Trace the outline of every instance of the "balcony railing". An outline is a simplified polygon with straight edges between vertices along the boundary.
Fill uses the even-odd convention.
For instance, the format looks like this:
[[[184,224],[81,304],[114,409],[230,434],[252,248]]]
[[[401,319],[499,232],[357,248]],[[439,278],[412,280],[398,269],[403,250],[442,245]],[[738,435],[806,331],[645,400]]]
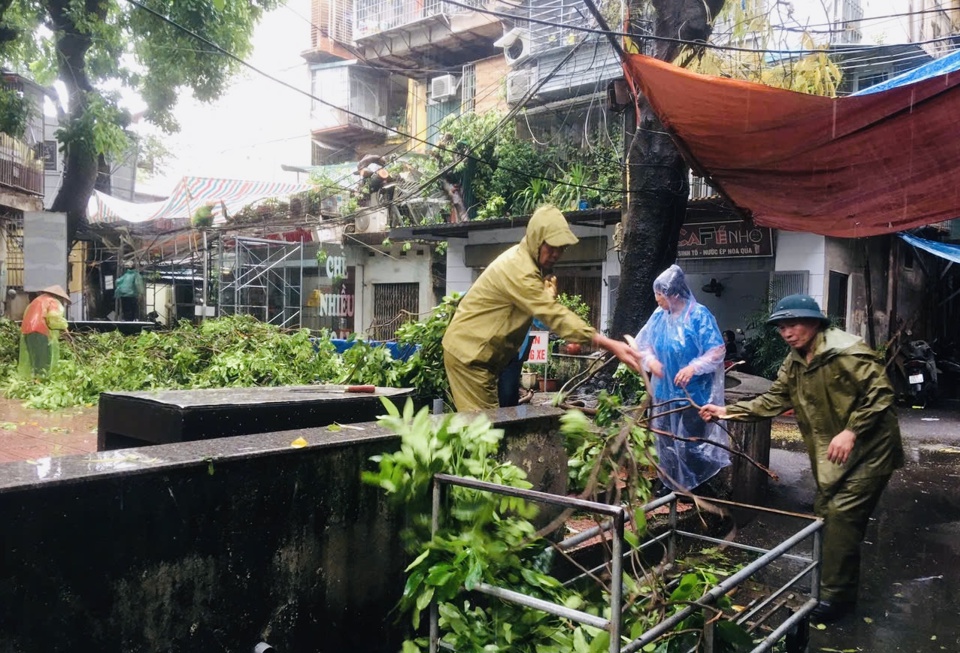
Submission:
[[[310,129],[316,134],[347,132],[367,132],[385,134],[387,130],[383,126],[388,118],[384,116],[360,116],[340,109],[325,107],[317,107],[311,115]]]
[[[352,39],[352,9],[348,0],[315,0],[312,4],[312,15],[311,46],[315,48],[319,46],[321,37],[325,36],[339,43],[350,43]]]
[[[705,199],[717,195],[717,193],[707,182],[704,178],[690,174],[690,188],[689,199],[693,200],[698,199]]]
[[[413,23],[434,16],[460,14],[471,10],[439,0],[358,0],[354,4],[353,37],[357,40]],[[464,3],[476,7],[482,6],[482,0],[464,0]]]
[[[44,180],[43,163],[36,155],[33,149],[23,142],[8,135],[0,133],[0,186],[42,196],[44,191]]]

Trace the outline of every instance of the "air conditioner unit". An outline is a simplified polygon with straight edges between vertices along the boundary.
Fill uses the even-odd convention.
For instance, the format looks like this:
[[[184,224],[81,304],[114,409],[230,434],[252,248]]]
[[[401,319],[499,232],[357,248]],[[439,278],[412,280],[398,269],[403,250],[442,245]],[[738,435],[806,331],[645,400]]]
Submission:
[[[499,47],[504,49],[504,55],[508,65],[514,66],[530,57],[532,52],[531,43],[531,38],[529,30],[522,28],[513,28],[505,33],[501,38],[494,42],[494,47]]]
[[[374,209],[360,208],[355,217],[355,233],[380,233],[388,230],[388,210],[386,206]]]
[[[507,74],[506,81],[506,99],[508,103],[515,104],[522,101],[536,84],[537,78],[537,71],[535,67],[521,70],[512,71]]]
[[[433,101],[444,101],[456,97],[460,79],[456,76],[451,74],[430,78],[430,96]]]

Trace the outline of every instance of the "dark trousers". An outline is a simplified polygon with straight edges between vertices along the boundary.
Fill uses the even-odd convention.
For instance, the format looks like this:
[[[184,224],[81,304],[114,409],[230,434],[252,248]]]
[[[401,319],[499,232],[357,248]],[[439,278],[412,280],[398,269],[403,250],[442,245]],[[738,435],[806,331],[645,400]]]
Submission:
[[[120,304],[122,320],[127,321],[136,321],[139,317],[139,302],[137,297],[120,297]]]
[[[500,407],[518,406],[523,362],[527,360],[532,346],[532,338],[528,334],[520,356],[514,356],[498,376],[498,403]]]
[[[507,366],[500,374],[498,378],[498,403],[500,407],[506,407],[517,406],[519,402],[520,383],[522,370],[522,360],[518,357],[514,357]]]
[[[820,595],[821,600],[841,602],[856,601],[858,591],[861,553],[860,549],[868,522],[890,477],[884,476],[844,481],[836,493],[828,499],[818,490],[815,501],[815,513],[824,520]]]

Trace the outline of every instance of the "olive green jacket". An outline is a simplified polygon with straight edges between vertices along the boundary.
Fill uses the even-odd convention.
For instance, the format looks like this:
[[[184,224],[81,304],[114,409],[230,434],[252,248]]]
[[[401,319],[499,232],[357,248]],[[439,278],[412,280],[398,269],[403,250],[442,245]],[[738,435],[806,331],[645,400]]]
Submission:
[[[488,266],[461,300],[443,339],[444,350],[468,365],[481,367],[498,374],[518,353],[534,317],[545,323],[553,333],[571,342],[589,343],[596,331],[571,311],[558,303],[544,287],[543,275],[538,263],[540,247],[552,234],[569,230],[562,214],[557,211],[550,215],[550,219],[528,224],[526,235],[518,244],[505,251]]]
[[[809,364],[793,349],[785,359],[770,390],[757,398],[727,407],[727,416],[732,419],[772,417],[792,408],[810,457],[811,468],[820,491],[831,495],[843,480],[889,475],[904,462],[900,430],[894,406],[894,391],[876,354],[858,337],[835,328],[830,328],[818,334],[813,345],[814,354]],[[827,460],[827,451],[832,438],[846,428],[856,433],[856,442],[846,464],[838,465]]]

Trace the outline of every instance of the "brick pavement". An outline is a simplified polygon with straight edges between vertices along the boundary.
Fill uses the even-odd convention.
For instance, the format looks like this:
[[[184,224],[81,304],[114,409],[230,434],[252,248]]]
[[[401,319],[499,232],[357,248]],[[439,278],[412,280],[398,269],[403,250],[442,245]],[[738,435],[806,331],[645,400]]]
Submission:
[[[97,443],[97,407],[72,408],[61,411],[47,411],[24,408],[19,401],[0,398],[0,463],[95,452]]]

